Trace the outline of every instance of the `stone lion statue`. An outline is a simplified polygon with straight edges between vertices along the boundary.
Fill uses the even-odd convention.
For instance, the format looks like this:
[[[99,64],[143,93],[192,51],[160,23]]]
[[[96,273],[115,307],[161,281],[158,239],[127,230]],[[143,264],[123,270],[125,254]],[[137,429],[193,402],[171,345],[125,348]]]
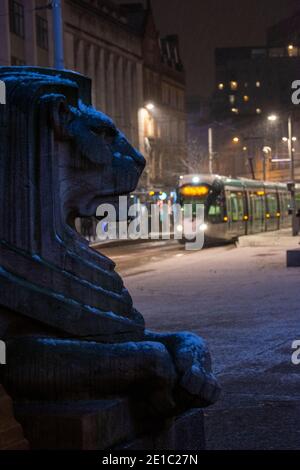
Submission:
[[[146,330],[142,315],[133,307],[131,298],[111,260],[90,248],[87,242],[75,231],[75,218],[93,216],[101,202],[116,202],[117,197],[134,191],[145,165],[144,157],[133,148],[109,118],[91,106],[91,84],[89,79],[73,72],[27,67],[0,67],[0,78],[6,85],[7,105],[1,108],[0,122],[1,140],[0,156],[1,194],[0,233],[0,336],[7,344],[7,365],[1,369],[0,380],[14,399],[44,400],[89,399],[122,394],[140,394],[155,412],[170,415],[192,406],[205,406],[215,402],[219,394],[219,387],[211,369],[210,356],[204,341],[192,333],[158,334]]]

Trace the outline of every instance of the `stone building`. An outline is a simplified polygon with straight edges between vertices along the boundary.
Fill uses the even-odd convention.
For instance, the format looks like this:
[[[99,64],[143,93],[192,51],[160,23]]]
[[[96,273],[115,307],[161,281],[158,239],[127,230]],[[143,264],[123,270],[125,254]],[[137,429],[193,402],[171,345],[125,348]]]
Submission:
[[[159,37],[150,5],[145,10],[141,4],[130,4],[123,8],[132,27],[142,39],[143,73],[143,89],[144,105],[139,111],[140,145],[143,153],[148,161],[146,172],[146,183],[149,188],[151,185],[172,187],[176,184],[179,175],[184,172],[187,159],[186,129],[185,90],[185,75],[180,55],[178,37],[174,35],[165,37]]]
[[[186,159],[186,135],[185,92],[184,73],[179,53],[178,40],[176,36],[160,38],[156,28],[150,4],[145,9],[140,3],[129,6],[120,6],[110,0],[62,0],[63,12],[65,63],[66,68],[77,71],[90,77],[93,82],[92,98],[94,105],[112,118],[133,144],[144,153],[148,161],[147,170],[141,184],[147,188],[154,186],[174,186],[182,169],[182,164]],[[47,0],[1,0],[0,5],[0,65],[36,65],[44,67],[53,66],[53,39],[51,2]]]

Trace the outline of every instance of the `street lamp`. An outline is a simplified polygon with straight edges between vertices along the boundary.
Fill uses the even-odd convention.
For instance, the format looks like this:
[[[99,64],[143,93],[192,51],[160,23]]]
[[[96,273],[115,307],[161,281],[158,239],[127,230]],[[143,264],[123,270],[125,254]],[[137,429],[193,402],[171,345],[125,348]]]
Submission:
[[[272,153],[272,151],[271,147],[268,146],[264,146],[263,149],[262,148],[264,158],[263,163],[263,180],[266,181],[267,177],[267,159],[268,155]]]
[[[154,110],[155,106],[152,102],[150,102],[145,105],[145,106],[148,111],[150,111]]]
[[[274,114],[272,114],[268,116],[268,120],[271,122],[274,122],[278,120],[278,116]]]
[[[292,232],[293,236],[298,236],[298,223],[296,215],[296,207],[295,192],[294,188],[295,184],[295,162],[293,144],[297,139],[296,137],[293,137],[292,126],[292,117],[290,114],[288,117],[288,137],[283,137],[282,140],[288,144],[288,160],[290,163],[290,176],[291,180],[290,187],[292,188],[291,192],[292,208]],[[278,116],[274,114],[268,115],[268,120],[272,122],[277,121]]]

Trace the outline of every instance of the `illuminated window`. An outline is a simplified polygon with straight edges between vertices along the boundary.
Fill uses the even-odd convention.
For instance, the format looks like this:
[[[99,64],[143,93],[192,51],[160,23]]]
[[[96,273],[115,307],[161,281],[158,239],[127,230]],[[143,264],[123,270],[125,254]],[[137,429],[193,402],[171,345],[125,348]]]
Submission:
[[[256,81],[256,87],[259,88],[260,88],[261,84],[261,82],[260,81]]]
[[[238,108],[231,108],[231,112],[235,114],[238,114],[239,112]]]
[[[262,112],[261,108],[257,108],[256,111],[257,114],[261,114]]]
[[[246,102],[249,102],[249,96],[248,95],[244,95],[243,99],[245,103]]]
[[[229,102],[232,104],[236,103],[235,102],[235,96],[233,95],[229,95]]]
[[[218,86],[219,90],[223,90],[224,88],[224,84],[223,83],[219,83]]]
[[[298,47],[293,46],[295,45],[290,44],[287,49],[288,51],[289,58],[290,57],[294,57],[298,56]]]
[[[231,90],[237,90],[238,86],[238,85],[237,81],[232,81],[231,80],[230,85]]]

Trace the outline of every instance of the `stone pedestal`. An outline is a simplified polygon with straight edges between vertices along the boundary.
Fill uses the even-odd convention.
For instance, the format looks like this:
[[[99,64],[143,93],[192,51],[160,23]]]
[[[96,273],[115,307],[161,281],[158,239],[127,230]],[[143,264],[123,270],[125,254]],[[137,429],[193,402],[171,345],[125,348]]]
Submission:
[[[0,450],[24,450],[28,449],[28,442],[24,438],[22,429],[20,424],[15,421],[13,414],[12,400],[5,392],[2,386],[0,384]]]
[[[292,250],[288,250],[287,253],[287,267],[300,267],[300,249],[296,249]]]
[[[203,414],[200,409],[193,409],[184,414],[168,420],[160,421],[144,413],[142,404],[137,408],[125,398],[106,400],[53,403],[42,404],[38,403],[16,404],[16,415],[22,424],[30,443],[32,449],[41,449],[104,450],[110,449],[139,450],[202,450],[205,446],[204,437]]]

